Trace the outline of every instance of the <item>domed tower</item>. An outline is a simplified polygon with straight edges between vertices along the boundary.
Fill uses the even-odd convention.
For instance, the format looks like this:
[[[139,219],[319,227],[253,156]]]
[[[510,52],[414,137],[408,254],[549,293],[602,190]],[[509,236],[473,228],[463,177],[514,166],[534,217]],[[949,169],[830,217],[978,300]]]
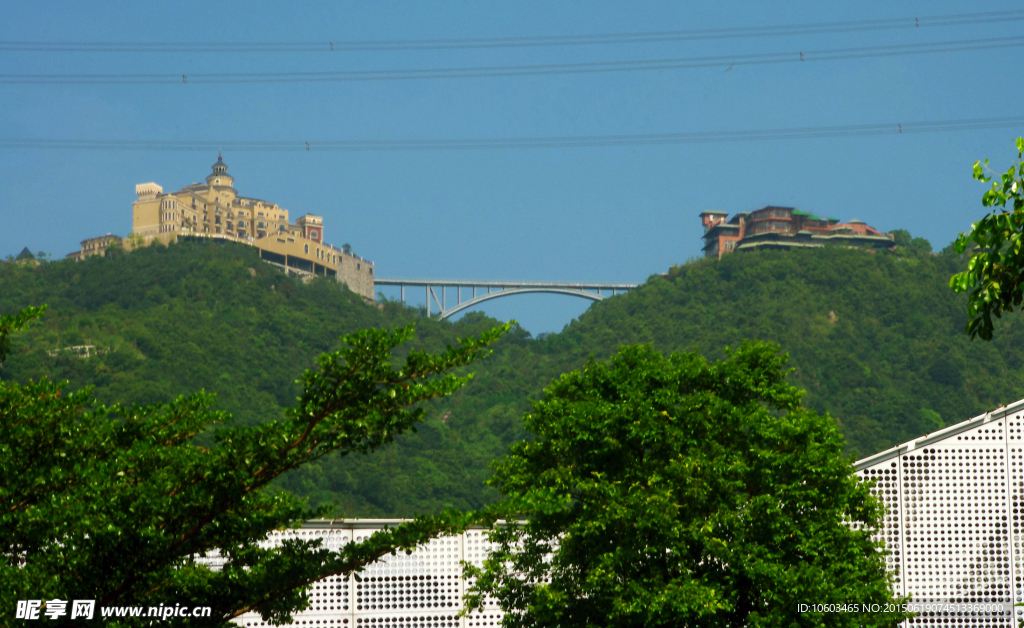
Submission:
[[[219,152],[217,161],[212,167],[212,174],[205,178],[209,186],[233,188],[233,177],[227,174],[228,167],[223,161],[221,154]]]

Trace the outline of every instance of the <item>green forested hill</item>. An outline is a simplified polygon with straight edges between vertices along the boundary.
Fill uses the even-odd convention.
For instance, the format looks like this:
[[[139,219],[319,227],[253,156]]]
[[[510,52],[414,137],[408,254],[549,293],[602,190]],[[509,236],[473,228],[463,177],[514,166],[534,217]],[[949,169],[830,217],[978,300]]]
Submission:
[[[662,350],[696,349],[712,357],[721,356],[724,348],[748,338],[776,341],[790,354],[796,383],[807,391],[806,405],[835,417],[847,437],[851,454],[866,455],[1024,396],[1024,318],[1010,317],[1001,327],[995,342],[970,341],[965,335],[966,297],[951,293],[947,279],[965,263],[953,255],[871,253],[860,250],[829,248],[823,249],[734,255],[673,268],[666,280],[652,279],[641,290],[591,309],[579,323],[545,342],[554,351],[586,346],[596,354],[605,355],[613,344],[651,342]]]
[[[833,415],[846,435],[851,454],[865,455],[1024,396],[1024,319],[1005,320],[993,343],[970,342],[963,333],[965,300],[947,289],[948,277],[964,262],[951,255],[870,253],[838,248],[800,251],[743,253],[674,267],[666,277],[655,276],[635,291],[597,303],[560,333],[533,340],[521,331],[507,335],[491,357],[474,367],[478,377],[452,398],[433,404],[418,432],[371,456],[329,459],[286,478],[282,485],[317,502],[335,503],[338,516],[405,516],[449,506],[471,508],[496,497],[482,486],[488,462],[524,435],[519,418],[553,376],[582,365],[590,356],[605,358],[623,344],[650,343],[663,351],[698,350],[713,358],[747,338],[774,340],[790,353],[795,382],[807,390],[806,405]],[[115,258],[45,264],[39,267],[0,265],[0,311],[8,312],[30,304],[49,303],[52,310],[19,344],[0,377],[22,379],[44,375],[70,380],[72,386],[95,385],[100,399],[151,403],[202,387],[220,394],[221,403],[243,424],[276,418],[296,394],[295,377],[318,353],[336,347],[339,335],[366,326],[399,326],[417,320],[418,344],[434,350],[495,323],[479,314],[454,324],[422,319],[418,312],[390,302],[377,309],[328,280],[304,285],[263,264],[245,247],[181,245],[145,250]],[[85,342],[111,351],[86,360],[49,350]]]
[[[69,380],[73,388],[93,385],[100,400],[155,404],[201,388],[218,394],[222,409],[232,412],[236,423],[249,424],[281,417],[282,408],[292,404],[299,391],[295,382],[302,370],[313,366],[316,354],[339,347],[339,336],[366,327],[398,327],[416,321],[418,347],[439,351],[458,337],[474,335],[495,322],[475,316],[454,324],[422,319],[418,312],[392,303],[376,308],[329,279],[304,284],[261,262],[252,248],[236,246],[182,244],[148,249],[112,258],[93,258],[80,262],[62,261],[34,267],[0,263],[0,311],[7,313],[31,304],[49,304],[50,310],[29,332],[15,338],[15,349],[0,373],[0,377],[22,380],[44,376]],[[373,456],[324,463],[332,469],[326,480],[317,468],[288,481],[320,496],[327,485],[330,501],[341,501],[346,515],[395,515],[436,510],[445,506],[472,507],[494,497],[482,486],[487,460],[462,450],[457,434],[435,419],[441,414],[431,407],[432,420],[394,447]],[[90,343],[106,353],[83,360],[69,352],[47,353],[60,348]]]

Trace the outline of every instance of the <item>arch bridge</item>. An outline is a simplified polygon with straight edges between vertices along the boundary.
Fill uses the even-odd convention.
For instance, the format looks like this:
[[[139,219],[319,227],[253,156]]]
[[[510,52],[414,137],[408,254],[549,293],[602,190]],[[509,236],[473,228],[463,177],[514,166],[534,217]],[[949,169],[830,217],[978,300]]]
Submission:
[[[489,300],[513,295],[531,293],[548,293],[561,294],[598,301],[610,296],[635,288],[638,284],[618,283],[582,282],[481,281],[451,280],[390,279],[375,278],[374,286],[398,286],[404,304],[406,288],[423,288],[426,299],[427,315],[432,316],[431,299],[436,306],[439,319],[446,319],[462,311]],[[455,290],[455,302],[450,308],[447,304],[447,295],[449,290]],[[469,293],[464,301],[463,289]]]

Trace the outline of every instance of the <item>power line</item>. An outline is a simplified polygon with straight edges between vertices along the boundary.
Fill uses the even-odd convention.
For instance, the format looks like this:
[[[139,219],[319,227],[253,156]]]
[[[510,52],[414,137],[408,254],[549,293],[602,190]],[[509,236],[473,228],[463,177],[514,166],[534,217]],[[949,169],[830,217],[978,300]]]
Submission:
[[[256,83],[333,82],[354,82],[557,75],[682,69],[837,60],[876,57],[887,57],[1009,48],[1024,46],[1024,36],[863,47],[701,57],[653,59],[624,61],[447,68],[430,68],[387,70],[359,70],[320,72],[197,73],[165,74],[0,74],[0,84],[95,84]]]
[[[851,21],[845,21],[766,26],[610,33],[600,34],[509,37],[389,40],[356,40],[272,42],[98,42],[46,41],[0,41],[0,51],[35,52],[155,53],[250,52],[332,52],[426,50],[581,46],[679,41],[802,35],[863,31],[957,26],[1009,22],[1024,20],[1024,10]]]
[[[452,150],[593,147],[692,144],[811,139],[950,132],[1016,127],[1024,127],[1024,116],[913,122],[895,122],[872,124],[774,129],[619,135],[562,136],[514,138],[474,138],[439,140],[266,140],[244,141],[124,140],[17,138],[0,138],[0,148],[58,150],[181,151],[210,151],[222,149],[240,152],[332,151],[339,152]]]

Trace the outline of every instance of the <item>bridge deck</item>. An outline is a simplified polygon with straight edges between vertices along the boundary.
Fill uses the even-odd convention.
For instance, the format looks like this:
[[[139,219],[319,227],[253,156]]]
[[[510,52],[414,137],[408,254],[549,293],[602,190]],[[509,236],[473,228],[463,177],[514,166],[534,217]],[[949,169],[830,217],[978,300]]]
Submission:
[[[406,286],[415,286],[420,287],[431,286],[436,287],[519,288],[550,288],[627,290],[635,288],[637,284],[627,283],[583,282],[497,281],[426,279],[382,278],[377,277],[374,281],[375,285]]]

